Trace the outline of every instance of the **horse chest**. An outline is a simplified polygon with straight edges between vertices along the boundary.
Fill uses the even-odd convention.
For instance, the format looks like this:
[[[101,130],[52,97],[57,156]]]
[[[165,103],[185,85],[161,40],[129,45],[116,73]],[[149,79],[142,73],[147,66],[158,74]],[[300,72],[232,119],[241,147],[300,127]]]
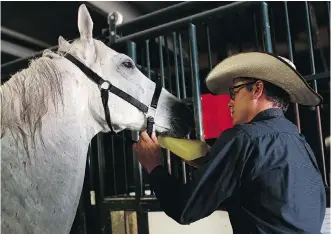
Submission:
[[[2,175],[2,214],[5,218],[6,222],[2,224],[2,233],[69,233],[70,227],[75,213],[82,187],[85,169],[86,157],[82,149],[77,152],[69,151],[65,144],[63,148],[58,147],[54,148],[46,143],[47,153],[38,149],[35,154],[30,155],[31,159],[26,156],[23,149],[15,147],[13,139],[6,138],[1,140],[2,146],[2,163],[1,167]],[[4,142],[10,142],[8,145]]]

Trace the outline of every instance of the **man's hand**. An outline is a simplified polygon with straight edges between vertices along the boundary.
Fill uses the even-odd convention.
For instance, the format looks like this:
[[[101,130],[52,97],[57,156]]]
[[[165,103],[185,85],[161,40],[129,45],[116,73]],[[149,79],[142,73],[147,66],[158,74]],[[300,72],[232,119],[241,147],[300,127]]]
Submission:
[[[138,160],[141,164],[147,171],[149,173],[157,166],[162,165],[161,160],[161,147],[158,142],[158,141],[154,131],[152,134],[152,138],[151,139],[145,130],[144,132],[140,133],[140,137],[138,142],[133,145],[133,147],[137,155]]]

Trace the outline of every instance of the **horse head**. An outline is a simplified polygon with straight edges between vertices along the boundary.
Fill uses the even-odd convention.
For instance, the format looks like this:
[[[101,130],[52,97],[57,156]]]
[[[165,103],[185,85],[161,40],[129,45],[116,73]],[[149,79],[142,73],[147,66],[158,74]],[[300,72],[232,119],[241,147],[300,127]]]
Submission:
[[[59,51],[72,54],[99,76],[120,90],[124,92],[146,106],[149,106],[156,88],[156,84],[144,75],[137,67],[135,63],[129,56],[115,51],[101,41],[93,38],[93,22],[89,13],[85,5],[81,5],[78,12],[78,28],[80,35],[79,39],[75,41],[71,44],[60,36],[59,39]],[[89,113],[98,124],[103,132],[108,132],[112,129],[116,132],[126,129],[141,131],[146,129],[147,121],[146,114],[134,106],[126,100],[113,93],[109,93],[108,105],[110,116],[111,126],[107,125],[104,108],[100,96],[100,91],[97,85],[86,78],[76,82],[83,83],[88,88],[83,91],[82,96],[87,95]],[[154,115],[155,131],[158,133],[179,137],[183,137],[190,132],[194,123],[193,113],[188,106],[162,87],[159,98],[155,116]]]

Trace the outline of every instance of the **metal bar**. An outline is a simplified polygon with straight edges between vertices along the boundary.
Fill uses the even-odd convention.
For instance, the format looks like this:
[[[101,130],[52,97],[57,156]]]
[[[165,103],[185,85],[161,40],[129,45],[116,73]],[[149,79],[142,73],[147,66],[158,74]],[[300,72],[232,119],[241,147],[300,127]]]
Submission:
[[[293,54],[293,50],[291,34],[289,19],[288,8],[287,2],[286,1],[284,2],[285,12],[286,25],[287,33],[287,39],[289,55],[289,59],[293,62],[294,62]],[[300,120],[299,107],[297,103],[295,103],[294,106],[294,111],[296,118],[296,120],[295,121],[298,128],[299,133],[301,133],[301,127]]]
[[[88,209],[87,220],[89,224],[88,226],[89,228],[92,232],[96,232],[97,227],[98,226],[94,224],[97,223],[99,210],[98,209],[98,205],[102,203],[102,200],[96,200],[96,189],[95,180],[97,177],[97,175],[95,175],[95,168],[97,156],[97,152],[95,152],[96,147],[95,146],[95,140],[93,139],[90,143],[88,148],[87,161],[87,167],[86,178],[88,182],[88,186],[82,189],[88,190],[87,191],[88,195],[88,199],[85,202],[86,205],[88,205]]]
[[[117,17],[115,12],[113,12],[113,13],[107,16],[108,25],[109,35],[109,44],[110,44],[116,40],[116,25]]]
[[[161,82],[162,87],[165,88],[165,84],[164,69],[163,55],[162,40],[162,36],[159,36],[158,38],[159,58],[160,64]],[[169,167],[170,163],[169,162],[170,155],[170,151],[166,149],[162,149],[162,153],[165,153],[166,155],[166,159],[168,167],[168,171],[171,175],[171,167]]]
[[[190,43],[191,59],[192,81],[192,85],[194,109],[195,122],[196,134],[196,138],[199,140],[204,140],[203,128],[202,117],[202,113],[200,89],[199,65],[198,60],[198,51],[196,35],[196,29],[195,25],[191,24],[189,24],[189,33]]]
[[[104,207],[109,210],[115,211],[119,210],[132,211],[142,210],[157,211],[163,211],[160,207],[159,203],[155,197],[148,197],[146,200],[146,197],[143,197],[138,201],[131,197],[125,197],[123,198],[106,198],[102,204],[101,206]]]
[[[150,59],[150,54],[149,39],[145,41],[145,45],[146,59],[147,73],[147,77],[152,80],[151,75]],[[154,193],[152,189],[151,190],[151,194],[153,194]]]
[[[169,48],[168,43],[168,39],[165,35],[164,37],[166,53],[167,67],[167,76],[169,88],[168,90],[171,94],[172,93],[172,89],[171,74],[170,63]],[[171,154],[170,150],[166,149],[167,162],[168,170],[169,174],[172,174],[172,161]]]
[[[183,51],[182,42],[181,33],[178,33],[179,49],[180,64],[181,70],[181,75],[182,87],[183,95],[183,99],[187,98],[186,92],[185,75],[184,64],[183,55]]]
[[[158,39],[159,43],[158,44],[159,51],[160,67],[161,79],[161,83],[162,87],[165,87],[164,71],[163,56],[162,40],[162,36],[159,36]]]
[[[195,4],[195,3],[193,0],[192,2],[188,1],[189,2],[184,2],[168,7],[152,12],[148,14],[143,15],[136,18],[132,21],[121,24],[117,26],[117,29],[122,31],[126,29],[127,28],[132,27],[139,24],[151,22],[150,21],[154,19],[152,18],[157,18],[162,17],[161,14],[168,15],[172,14],[176,11],[177,12],[181,10],[190,5]]]
[[[101,217],[99,223],[100,221],[100,233],[103,234],[107,234],[112,233],[111,218],[110,211],[107,206],[103,206],[103,202],[101,206],[100,204],[100,215]]]
[[[168,172],[170,174],[172,174],[172,169],[171,164],[172,166],[171,159],[171,153],[169,149],[165,149],[166,153],[166,158],[167,162]]]
[[[1,27],[1,32],[2,34],[6,34],[17,39],[33,44],[43,48],[47,48],[52,46],[42,41],[31,37],[21,33],[15,31],[2,26]]]
[[[178,99],[181,99],[180,84],[179,75],[178,58],[177,38],[177,33],[175,32],[172,33],[173,47],[174,59],[175,73],[175,77],[176,91],[176,95]],[[178,162],[180,162],[183,168],[183,164],[185,167],[185,162],[182,160],[175,160],[176,164],[177,177],[178,175],[178,169],[179,165]],[[183,176],[185,175],[183,174],[182,174]]]
[[[1,40],[1,52],[3,52],[11,55],[16,57],[20,57],[23,58],[34,54],[37,51],[32,50],[29,48],[15,44],[5,40]]]
[[[137,199],[140,199],[141,196],[144,195],[143,184],[142,171],[142,167],[138,160],[137,161],[137,156],[134,150],[132,150],[133,164],[134,171],[135,185],[135,195]],[[128,52],[128,56],[130,56],[132,60],[136,63],[137,62],[136,51],[136,45],[134,42],[130,41],[128,43],[127,41]],[[131,131],[131,136],[133,141],[138,141],[139,137],[139,133],[136,131]]]
[[[240,15],[235,15],[235,19],[234,21],[237,26],[236,28],[236,32],[234,29],[232,32],[235,36],[237,32],[240,36],[242,32],[242,28],[241,19]],[[233,37],[235,38],[235,42],[238,47],[239,51],[239,52],[243,52],[242,40],[243,39],[237,36]]]
[[[204,18],[210,17],[215,15],[220,16],[224,16],[227,14],[231,14],[234,10],[243,9],[256,3],[258,2],[250,2],[246,1],[244,2],[237,2],[231,3],[227,5],[219,7],[200,13],[170,22],[165,24],[148,29],[126,36],[123,37],[116,40],[116,43],[121,43],[126,41],[144,37],[149,37],[164,31],[165,30],[172,30],[177,27],[181,27],[193,22],[200,21]]]
[[[128,183],[127,168],[127,162],[126,145],[124,140],[125,138],[124,131],[121,132],[122,142],[123,158],[124,177],[124,181],[125,185],[124,183],[125,191],[126,195],[129,195],[128,187]]]
[[[323,140],[321,123],[320,110],[320,106],[317,106],[316,109],[317,129],[318,130],[319,144],[321,152],[323,167],[322,166],[324,181],[325,185],[328,186],[328,182],[327,178],[325,157],[324,150],[324,145]],[[305,2],[305,6],[306,22],[308,37],[309,54],[310,56],[311,68],[312,74],[316,74],[315,65],[313,46],[312,36],[310,19],[308,2],[306,0]],[[317,88],[317,84],[316,80],[312,80],[312,87],[316,93],[317,92],[318,92]]]
[[[277,25],[275,23],[275,15],[274,10],[273,8],[269,8],[270,10],[270,14],[271,24],[269,24],[274,26],[272,28],[270,25],[271,37],[273,42],[272,44],[273,48],[272,50],[276,52],[274,53],[277,53],[275,45],[277,45],[275,30],[275,26],[273,25]],[[276,18],[277,16],[277,11],[276,13]]]
[[[208,25],[205,25],[205,28],[207,40],[207,44],[208,58],[208,64],[209,70],[212,70],[212,63],[211,50],[210,35],[209,29]]]
[[[149,230],[148,217],[148,211],[141,209],[140,208],[137,212],[136,210],[137,218],[138,234],[149,234]]]
[[[90,190],[89,192],[93,191],[95,193],[94,175],[94,160],[92,148],[91,143],[90,143],[88,148],[87,159],[87,163],[88,167],[87,168],[89,180],[89,186]],[[92,201],[91,204],[93,206],[96,204],[92,204]],[[91,194],[90,195],[91,197]]]
[[[180,64],[181,74],[181,79],[183,95],[182,96],[183,99],[186,99],[186,92],[185,75],[184,68],[183,53],[182,44],[181,33],[178,33],[178,37],[179,55]],[[186,168],[186,164],[182,159],[182,167],[183,181],[185,185],[187,182],[187,175]]]
[[[97,153],[98,159],[99,183],[99,201],[103,201],[104,199],[104,181],[105,173],[104,148],[104,142],[103,144],[104,138],[103,133],[99,133],[98,135],[97,133]]]
[[[176,89],[177,98],[180,99],[181,99],[180,87],[179,76],[178,62],[178,58],[177,41],[177,36],[176,32],[173,32],[172,35],[173,45],[174,61],[175,71]]]
[[[167,76],[169,88],[168,92],[173,93],[172,89],[171,72],[170,60],[169,51],[168,39],[165,35],[164,37],[165,45],[166,52],[167,66]]]
[[[258,31],[257,22],[256,15],[255,11],[253,15],[254,25],[254,30],[255,34],[256,46],[257,50],[260,50],[259,45],[260,47],[259,42]]]
[[[268,9],[268,5],[266,2],[262,2],[261,4],[262,12],[263,28],[264,30],[265,46],[265,50],[268,52],[272,52],[272,44],[270,28],[269,16]]]
[[[304,76],[305,80],[308,81],[317,80],[319,79],[330,78],[330,71],[325,71],[327,72],[324,72],[316,74]]]
[[[114,144],[114,140],[113,135],[109,136],[111,137],[111,149],[112,165],[113,179],[113,183],[114,195],[117,195],[117,189],[116,176],[115,155]]]
[[[150,61],[149,46],[149,40],[147,40],[145,41],[146,51],[146,60],[147,72],[147,76],[150,80],[151,78],[151,74]]]
[[[140,50],[140,54],[139,52],[137,52],[137,56],[141,55],[140,56],[140,60],[139,62],[141,67],[140,71],[145,75],[147,74],[145,74],[146,70],[146,67],[144,65],[144,52],[143,54],[144,49],[143,47],[139,47],[139,46],[138,44],[138,48],[137,50],[141,49]],[[138,61],[137,62],[138,64]]]

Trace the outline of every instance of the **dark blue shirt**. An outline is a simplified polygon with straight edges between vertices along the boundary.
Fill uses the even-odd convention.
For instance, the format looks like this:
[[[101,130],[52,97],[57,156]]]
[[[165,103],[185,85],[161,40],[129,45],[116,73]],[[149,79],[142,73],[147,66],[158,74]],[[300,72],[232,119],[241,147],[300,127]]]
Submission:
[[[285,118],[281,110],[276,108],[272,108],[261,112],[249,123],[237,125],[223,132],[212,147],[207,157],[208,161],[199,169],[191,181],[184,185],[174,177],[170,175],[165,167],[161,166],[156,167],[149,175],[150,182],[161,207],[166,214],[181,224],[188,224],[208,216],[216,210],[223,209],[228,212],[234,233],[308,233],[315,234],[320,233],[325,213],[326,205],[325,187],[313,152],[303,136],[299,134],[296,126]]]

